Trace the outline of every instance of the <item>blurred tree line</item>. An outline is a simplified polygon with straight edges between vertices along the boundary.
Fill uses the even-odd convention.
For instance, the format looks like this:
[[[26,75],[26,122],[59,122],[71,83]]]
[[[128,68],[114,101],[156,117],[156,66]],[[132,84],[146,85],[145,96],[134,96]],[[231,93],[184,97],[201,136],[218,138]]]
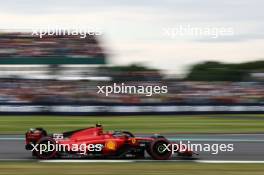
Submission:
[[[113,78],[111,79],[116,82],[136,81],[147,81],[145,82],[152,81],[158,81],[162,80],[162,76],[161,72],[157,69],[148,67],[140,64],[129,64],[131,65],[117,66],[107,66],[109,67],[104,66],[99,68],[99,72],[105,76],[109,76]]]
[[[264,72],[264,61],[259,61],[249,62],[237,64],[228,64],[219,62],[215,62],[209,61],[210,62],[205,62],[192,66],[192,67],[186,77],[185,80],[194,81],[246,81],[251,79],[251,73]]]

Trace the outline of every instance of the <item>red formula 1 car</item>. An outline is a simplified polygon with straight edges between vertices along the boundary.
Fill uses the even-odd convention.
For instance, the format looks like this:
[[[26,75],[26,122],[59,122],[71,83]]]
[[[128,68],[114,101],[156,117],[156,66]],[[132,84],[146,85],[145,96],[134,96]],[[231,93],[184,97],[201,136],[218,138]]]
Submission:
[[[166,160],[172,157],[171,143],[167,139],[162,136],[144,137],[135,137],[132,133],[125,131],[104,132],[102,126],[97,124],[95,127],[88,128],[69,132],[65,132],[61,134],[56,134],[48,135],[44,129],[40,128],[30,129],[26,134],[26,144],[25,148],[32,151],[32,155],[40,159],[65,158],[98,158],[123,159],[127,158],[142,159],[146,157],[147,153],[152,159],[161,160]],[[194,152],[187,150],[183,152],[177,152],[179,156],[187,157],[191,157]]]

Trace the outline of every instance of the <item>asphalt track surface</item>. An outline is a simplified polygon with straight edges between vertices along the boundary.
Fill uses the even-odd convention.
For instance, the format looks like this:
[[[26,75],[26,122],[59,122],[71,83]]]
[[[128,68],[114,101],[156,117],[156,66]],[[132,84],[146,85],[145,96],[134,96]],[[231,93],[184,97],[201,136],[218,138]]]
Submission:
[[[176,135],[177,134],[167,136],[169,140],[179,143],[179,140],[186,144],[188,140],[191,144],[211,144],[209,145],[218,144],[233,144],[234,151],[227,152],[219,151],[218,154],[211,154],[216,151],[196,151],[200,154],[194,156],[193,160],[199,160],[222,161],[264,161],[264,134],[196,134],[186,134]],[[35,159],[31,157],[31,152],[24,149],[24,137],[21,135],[0,135],[0,161],[34,161]],[[182,159],[174,155],[172,160],[180,160]],[[140,135],[143,136],[148,136],[146,135]]]

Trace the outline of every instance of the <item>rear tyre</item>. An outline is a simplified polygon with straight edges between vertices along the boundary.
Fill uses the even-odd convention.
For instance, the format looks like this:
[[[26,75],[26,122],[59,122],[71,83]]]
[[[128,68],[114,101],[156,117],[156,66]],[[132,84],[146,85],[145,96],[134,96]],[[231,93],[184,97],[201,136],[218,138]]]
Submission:
[[[40,139],[37,143],[38,147],[37,145],[38,151],[35,152],[35,156],[40,159],[50,159],[55,158],[57,153],[56,150],[56,142],[53,138],[49,137],[44,137]]]
[[[156,160],[166,160],[170,159],[172,154],[171,150],[171,146],[169,141],[164,138],[160,138],[156,139],[150,143],[149,148],[148,147],[147,151],[151,157],[152,158]],[[169,150],[166,148],[167,146],[169,149]]]

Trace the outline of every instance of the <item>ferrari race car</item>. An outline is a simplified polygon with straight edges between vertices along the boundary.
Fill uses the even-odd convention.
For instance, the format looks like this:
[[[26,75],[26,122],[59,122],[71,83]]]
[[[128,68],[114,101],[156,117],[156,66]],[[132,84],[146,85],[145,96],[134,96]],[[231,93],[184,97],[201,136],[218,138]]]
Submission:
[[[38,128],[30,129],[26,134],[26,143],[25,148],[32,151],[32,155],[40,159],[69,158],[81,158],[114,159],[125,159],[129,158],[136,159],[144,159],[147,154],[153,159],[160,160],[166,160],[172,158],[172,149],[171,142],[162,136],[155,135],[152,137],[136,137],[131,132],[125,131],[104,132],[101,125],[98,124],[94,127],[67,132],[60,134],[54,134],[48,135],[44,129]],[[189,150],[175,152],[182,157],[191,157],[194,153]]]

